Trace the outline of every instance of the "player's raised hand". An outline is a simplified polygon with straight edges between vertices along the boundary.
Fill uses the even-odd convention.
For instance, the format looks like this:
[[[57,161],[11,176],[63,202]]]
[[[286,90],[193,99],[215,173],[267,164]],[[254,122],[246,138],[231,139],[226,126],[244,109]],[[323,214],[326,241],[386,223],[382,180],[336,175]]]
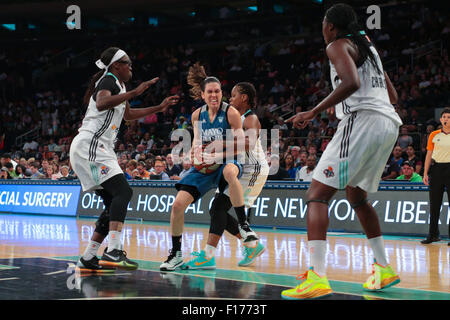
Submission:
[[[136,97],[140,95],[148,89],[148,88],[159,80],[159,77],[157,77],[150,80],[146,81],[145,81],[138,85],[133,91]]]
[[[315,115],[312,111],[307,111],[305,112],[301,112],[291,117],[284,122],[288,123],[292,123],[294,127],[298,129],[302,129],[305,128],[310,120],[314,119]]]
[[[179,101],[180,97],[178,95],[174,95],[165,98],[160,105],[161,109],[161,112],[163,112],[170,106],[176,105]]]

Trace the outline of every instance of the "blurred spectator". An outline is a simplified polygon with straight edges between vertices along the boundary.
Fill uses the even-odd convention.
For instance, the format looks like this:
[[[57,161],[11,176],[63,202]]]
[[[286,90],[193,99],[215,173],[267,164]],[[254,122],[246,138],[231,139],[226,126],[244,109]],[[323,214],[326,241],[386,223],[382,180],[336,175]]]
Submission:
[[[422,178],[418,173],[414,172],[414,168],[410,162],[408,161],[404,161],[402,167],[401,175],[396,178],[398,180],[407,180],[410,182],[422,182]]]
[[[12,163],[14,170],[17,164],[14,160],[11,159],[11,155],[8,153],[4,153],[0,158],[0,163],[1,167],[3,167],[7,164],[5,163]]]
[[[423,162],[419,159],[417,158],[413,145],[409,145],[406,149],[406,156],[405,160],[407,160],[413,167],[415,172],[419,174],[421,173],[423,166]]]
[[[400,146],[395,146],[393,150],[391,160],[397,163],[397,164],[400,169],[404,160],[402,156],[403,150]],[[406,147],[405,148],[406,150]]]
[[[13,179],[17,179],[18,177],[18,175],[17,175],[12,163],[11,162],[7,162],[5,165],[5,167],[8,171],[9,176]],[[17,166],[16,167],[17,169]]]
[[[401,169],[397,161],[395,161],[393,157],[389,157],[388,161],[382,174],[382,180],[390,180],[395,179],[400,175],[400,171]]]
[[[31,172],[31,179],[45,179],[45,175],[39,172],[39,163],[38,161],[34,161],[30,166]]]
[[[136,149],[131,155],[131,159],[137,160],[138,162],[140,157],[143,153],[144,155],[145,147],[143,144],[138,144],[136,147]]]
[[[23,165],[19,164],[16,167],[15,171],[16,177],[16,179],[22,179],[26,178],[26,177],[25,173],[26,169]]]
[[[22,148],[25,152],[28,148],[28,150],[36,151],[38,148],[39,144],[35,141],[31,139],[30,139],[26,141]]]
[[[270,169],[269,172],[268,180],[281,180],[290,179],[289,173],[285,170],[286,169],[282,167],[281,168],[279,155],[273,154],[269,157],[268,161]]]
[[[52,179],[53,171],[53,167],[51,166],[47,166],[47,167],[44,174],[44,179]]]
[[[150,179],[153,180],[170,180],[170,177],[164,171],[166,166],[165,165],[164,161],[160,160],[155,160],[154,171],[150,172]]]
[[[126,177],[128,180],[132,180],[136,174],[135,170],[137,169],[137,161],[133,159],[129,161],[128,161],[126,165],[126,172],[124,173]]]
[[[301,166],[300,162],[300,147],[298,146],[293,146],[290,151],[293,158],[294,166],[294,167],[298,168],[297,167]]]
[[[299,169],[295,178],[296,181],[304,181],[311,182],[312,180],[312,176],[317,163],[317,157],[314,155],[309,155],[306,161],[306,166],[303,166],[300,170]]]
[[[12,179],[8,172],[8,168],[4,167],[3,166],[0,170],[0,179]]]
[[[406,147],[412,144],[413,144],[413,139],[408,133],[408,129],[406,126],[402,126],[400,130],[400,134],[398,139],[397,142],[397,146],[399,146],[400,147],[402,152],[406,152]],[[401,165],[401,163],[398,164]]]
[[[72,175],[70,175],[69,168],[68,166],[62,165],[60,171],[61,175],[59,179],[60,180],[72,180],[76,178]]]
[[[171,155],[170,152],[166,157],[167,166],[166,167],[165,171],[172,181],[173,180],[177,180],[176,177],[179,177],[180,172],[181,174],[182,169],[179,165],[175,164],[174,165],[172,153]]]
[[[52,173],[51,178],[53,180],[59,180],[61,177],[62,176],[59,169],[59,165],[55,164],[54,163],[52,167],[53,171],[53,175]]]
[[[174,180],[181,180],[187,173],[191,168],[192,167],[191,160],[189,158],[185,158],[182,163],[183,169],[180,173],[178,177],[179,178],[174,178]]]
[[[49,166],[49,161],[47,159],[43,159],[41,162],[41,167],[39,168],[39,172],[44,175],[47,173],[47,170]]]
[[[293,157],[292,155],[288,153],[285,157],[284,160],[284,167],[287,171],[290,178],[295,179],[297,170],[298,169],[294,167],[294,162]]]
[[[139,177],[144,180],[148,180],[150,178],[150,174],[146,169],[146,165],[144,161],[139,161],[137,165],[137,169],[139,174]]]
[[[301,153],[300,151],[299,157],[300,161],[299,163],[299,167],[303,167],[306,166],[307,162],[308,154],[306,151],[302,151]]]

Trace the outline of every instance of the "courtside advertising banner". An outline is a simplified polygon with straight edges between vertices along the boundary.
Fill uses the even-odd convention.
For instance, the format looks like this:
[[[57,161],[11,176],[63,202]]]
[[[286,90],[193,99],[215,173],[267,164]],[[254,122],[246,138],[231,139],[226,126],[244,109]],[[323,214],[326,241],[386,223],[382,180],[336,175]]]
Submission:
[[[398,188],[394,190],[382,190],[368,196],[368,200],[373,206],[378,214],[383,233],[427,235],[429,226],[429,197],[428,192],[417,188]],[[251,224],[257,226],[295,228],[306,229],[306,200],[307,184],[301,188],[293,189],[294,183],[290,186],[272,184],[270,187],[265,187],[255,202],[251,215]],[[158,186],[133,186],[133,196],[128,206],[127,217],[149,221],[170,221],[170,211],[176,196],[176,189],[169,183],[163,183]],[[345,191],[339,191],[329,204],[329,230],[338,231],[363,232],[355,212],[345,198]],[[215,191],[211,189],[205,196],[189,206],[185,213],[185,222],[209,224],[210,220],[209,212],[214,196]],[[78,211],[79,216],[98,216],[104,208],[102,200],[94,192],[83,192],[80,196]],[[449,201],[444,196],[441,212],[439,226],[442,234],[447,234],[450,217]],[[232,208],[229,213],[235,214]]]
[[[53,215],[76,216],[78,203],[81,189],[80,185],[45,185],[9,184],[0,184],[0,212],[17,213],[44,214]]]

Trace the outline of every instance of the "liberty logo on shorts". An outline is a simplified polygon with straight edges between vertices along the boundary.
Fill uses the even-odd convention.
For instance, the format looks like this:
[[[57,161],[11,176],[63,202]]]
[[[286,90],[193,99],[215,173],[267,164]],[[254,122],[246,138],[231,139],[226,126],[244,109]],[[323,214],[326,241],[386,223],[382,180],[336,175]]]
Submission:
[[[101,168],[101,173],[102,175],[106,175],[109,171],[109,168],[108,167],[103,165]]]
[[[334,175],[333,168],[329,166],[328,168],[323,171],[323,172],[327,178],[334,177]]]

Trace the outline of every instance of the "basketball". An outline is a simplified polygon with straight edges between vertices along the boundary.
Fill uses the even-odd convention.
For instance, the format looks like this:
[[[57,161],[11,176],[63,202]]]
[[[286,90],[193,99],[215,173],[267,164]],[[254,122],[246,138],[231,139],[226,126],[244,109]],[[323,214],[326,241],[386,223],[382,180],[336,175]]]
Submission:
[[[193,165],[195,169],[201,173],[206,174],[210,174],[217,170],[220,166],[222,164],[212,163],[208,164],[203,161],[203,157],[202,156],[204,152],[204,151],[208,144],[205,144],[200,147],[197,147],[197,151],[196,149],[193,156]]]

